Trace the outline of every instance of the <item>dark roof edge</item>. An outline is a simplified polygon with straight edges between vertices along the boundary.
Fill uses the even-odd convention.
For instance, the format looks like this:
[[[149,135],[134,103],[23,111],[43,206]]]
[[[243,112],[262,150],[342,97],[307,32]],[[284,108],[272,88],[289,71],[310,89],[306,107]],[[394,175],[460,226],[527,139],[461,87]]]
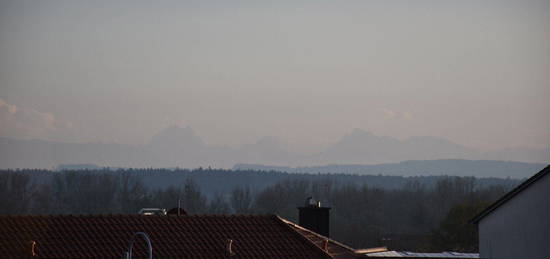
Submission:
[[[280,217],[279,217],[282,221],[291,226],[302,230],[312,234],[320,238],[328,240],[328,241],[337,245],[347,250],[352,253],[355,253],[355,249],[352,248],[337,241],[330,238],[324,236],[313,231],[303,227],[295,223]]]
[[[550,164],[543,169],[522,183],[518,186],[507,193],[473,218],[469,220],[469,223],[477,224],[479,221],[506,202],[514,197],[532,184],[540,179],[546,175],[550,173]]]
[[[309,239],[290,226],[290,224],[295,224],[277,215],[275,215],[276,218],[278,222],[282,224],[289,230],[301,239],[305,241],[311,246],[313,246],[315,250],[319,252],[324,256],[327,258],[333,258],[329,253],[316,245]],[[320,234],[314,233],[318,235]]]

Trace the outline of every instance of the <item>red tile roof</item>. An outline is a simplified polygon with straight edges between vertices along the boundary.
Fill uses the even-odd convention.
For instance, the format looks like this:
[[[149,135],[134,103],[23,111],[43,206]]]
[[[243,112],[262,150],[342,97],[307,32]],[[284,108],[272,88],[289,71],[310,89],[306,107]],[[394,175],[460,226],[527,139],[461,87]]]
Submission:
[[[286,221],[276,216],[246,216],[242,215],[222,216],[206,215],[184,216],[101,215],[85,215],[81,216],[58,215],[54,216],[0,216],[0,255],[5,258],[121,258],[135,232],[144,232],[148,234],[152,243],[154,258],[326,258],[332,258],[326,252],[288,225]],[[137,239],[134,249],[135,258],[145,258],[145,241]],[[235,255],[230,257],[227,248],[228,239],[232,240],[232,249]]]

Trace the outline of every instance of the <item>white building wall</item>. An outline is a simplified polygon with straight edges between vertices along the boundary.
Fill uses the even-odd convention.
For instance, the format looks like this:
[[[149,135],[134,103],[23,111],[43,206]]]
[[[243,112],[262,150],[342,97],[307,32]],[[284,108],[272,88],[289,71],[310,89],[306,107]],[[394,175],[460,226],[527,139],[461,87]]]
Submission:
[[[523,258],[536,259],[550,259],[550,174],[547,174],[529,186],[514,197],[483,218],[479,223],[479,242],[480,258],[503,259],[519,259]]]

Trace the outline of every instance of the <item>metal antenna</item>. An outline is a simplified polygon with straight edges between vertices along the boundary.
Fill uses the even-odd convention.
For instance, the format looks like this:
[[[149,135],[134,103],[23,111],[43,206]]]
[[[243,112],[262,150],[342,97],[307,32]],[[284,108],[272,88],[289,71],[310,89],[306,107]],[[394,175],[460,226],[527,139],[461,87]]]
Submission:
[[[181,186],[179,187],[178,196],[178,204],[177,215],[180,216],[181,204],[181,195],[182,189],[181,191]]]
[[[147,259],[153,259],[152,251],[152,247],[150,239],[148,235],[144,232],[136,232],[132,237],[128,246],[128,250],[124,255],[124,259],[132,259],[132,255],[133,245],[135,241],[136,237],[141,236],[144,238],[147,243],[148,248],[147,249]]]
[[[180,216],[181,201],[181,197],[178,197],[178,204],[177,215]]]

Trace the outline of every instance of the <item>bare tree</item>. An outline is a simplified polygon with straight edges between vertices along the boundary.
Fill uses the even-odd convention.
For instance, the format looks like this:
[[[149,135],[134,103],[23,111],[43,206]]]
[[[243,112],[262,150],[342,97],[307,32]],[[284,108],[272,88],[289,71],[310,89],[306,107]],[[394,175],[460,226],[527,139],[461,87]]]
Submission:
[[[231,203],[231,207],[235,213],[240,214],[246,214],[251,212],[252,198],[251,192],[249,187],[248,186],[244,187],[237,186],[232,190],[230,202]]]
[[[228,214],[230,211],[230,207],[226,200],[226,198],[224,194],[220,192],[219,192],[215,194],[213,198],[210,202],[208,208],[208,213],[211,214]]]
[[[202,213],[206,212],[207,203],[207,199],[201,192],[199,187],[195,181],[191,178],[187,178],[184,183],[182,192],[181,197],[181,203],[183,208],[187,213],[191,214],[195,214]]]
[[[20,173],[14,172],[9,172],[0,174],[0,197],[2,197],[0,200],[0,214],[9,213],[17,214],[28,213],[29,209],[29,204],[31,200],[31,195],[35,187],[31,181],[31,177],[27,174]]]

